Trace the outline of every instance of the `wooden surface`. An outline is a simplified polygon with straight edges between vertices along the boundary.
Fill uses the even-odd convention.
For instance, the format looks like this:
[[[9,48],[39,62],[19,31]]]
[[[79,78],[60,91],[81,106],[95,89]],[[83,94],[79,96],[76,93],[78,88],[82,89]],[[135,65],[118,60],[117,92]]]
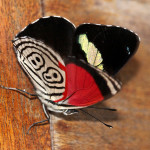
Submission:
[[[114,129],[110,129],[104,126],[99,122],[88,116],[82,112],[73,116],[66,116],[55,114],[51,114],[50,126],[49,124],[32,128],[29,135],[26,134],[28,127],[33,123],[45,119],[39,100],[30,100],[16,92],[0,89],[0,150],[34,149],[43,150],[43,149],[62,150],[145,150],[150,150],[150,66],[149,68],[150,60],[150,22],[149,18],[150,14],[150,2],[147,0],[107,0],[103,1],[97,0],[62,0],[30,0],[26,1],[14,0],[0,0],[0,84],[5,86],[21,88],[33,93],[33,87],[23,72],[18,63],[14,53],[11,41],[15,35],[18,32],[29,23],[42,16],[57,15],[66,17],[76,25],[86,22],[104,24],[112,24],[122,26],[133,30],[141,36],[141,43],[138,51],[125,67],[121,70],[117,76],[123,83],[123,88],[119,94],[102,104],[97,104],[97,106],[102,106],[106,107],[117,108],[118,112],[112,112],[90,109],[87,111],[107,123],[113,125]]]

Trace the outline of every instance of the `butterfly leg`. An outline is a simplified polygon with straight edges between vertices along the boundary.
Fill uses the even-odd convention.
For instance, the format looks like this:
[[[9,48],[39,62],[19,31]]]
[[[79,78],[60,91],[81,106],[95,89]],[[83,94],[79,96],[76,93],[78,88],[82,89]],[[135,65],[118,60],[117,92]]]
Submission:
[[[43,110],[45,114],[45,115],[49,120],[50,117],[48,113],[48,111],[45,105],[46,104],[42,104]]]
[[[47,119],[37,122],[33,123],[29,128],[28,127],[27,134],[29,134],[29,132],[32,127],[45,122],[50,120],[48,119],[50,118],[48,114],[48,111],[45,105],[43,103],[42,105],[43,109],[45,114],[47,118]],[[0,87],[5,89],[10,90],[16,91],[21,93],[26,94],[30,96],[38,96],[36,94],[32,94],[28,92],[27,92],[24,90],[19,89],[10,87],[5,87],[1,85],[0,86]]]
[[[47,119],[37,122],[34,123],[28,128],[27,133],[28,135],[30,130],[33,126],[41,125],[40,124],[45,122],[48,121],[49,121],[50,117],[48,114],[48,111],[45,105],[43,104],[42,103],[43,110],[47,118]]]
[[[28,128],[27,133],[28,135],[30,130],[33,126],[41,125],[40,124],[45,122],[50,120],[48,119],[47,119],[37,122],[34,123]]]
[[[73,109],[67,109],[65,110],[64,110],[63,114],[66,115],[71,115],[79,112],[77,111],[79,110]]]
[[[25,89],[23,90],[15,88],[9,87],[7,87],[0,85],[0,87],[8,90],[11,90],[19,92],[22,94],[26,94],[33,97],[38,96],[35,94],[33,94],[25,91]]]

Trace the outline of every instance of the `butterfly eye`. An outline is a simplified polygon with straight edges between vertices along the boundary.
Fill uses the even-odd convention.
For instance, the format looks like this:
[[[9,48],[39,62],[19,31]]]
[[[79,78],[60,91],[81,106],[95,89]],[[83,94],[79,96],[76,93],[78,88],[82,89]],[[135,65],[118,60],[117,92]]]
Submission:
[[[45,81],[49,83],[61,83],[65,80],[63,80],[63,76],[61,74],[57,69],[50,67],[49,66],[45,72],[44,71],[42,75]]]
[[[39,54],[35,52],[32,52],[32,53],[27,56],[29,57],[27,57],[29,61],[34,68],[34,69],[38,70],[42,68],[40,67],[43,67],[45,63],[45,62],[42,56]]]

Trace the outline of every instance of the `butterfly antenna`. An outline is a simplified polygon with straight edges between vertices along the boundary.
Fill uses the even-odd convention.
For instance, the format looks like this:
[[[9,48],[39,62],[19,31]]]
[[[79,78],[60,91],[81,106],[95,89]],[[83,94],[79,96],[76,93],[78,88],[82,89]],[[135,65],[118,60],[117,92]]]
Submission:
[[[105,123],[99,119],[85,111],[86,110],[80,109],[82,111],[87,114],[93,118],[97,120],[106,126],[110,128],[114,128],[110,125]]]
[[[117,109],[107,108],[100,108],[92,106],[86,108],[90,108],[99,109],[105,110],[112,111],[117,111]]]
[[[9,87],[7,87],[0,85],[0,87],[4,89],[16,91],[21,93],[26,94],[30,96],[38,96],[35,94],[33,94],[25,91],[25,89],[23,90],[15,88]]]
[[[33,126],[41,125],[40,124],[44,122],[49,121],[49,118],[38,122],[33,123],[28,129],[27,132],[28,135],[30,130]]]

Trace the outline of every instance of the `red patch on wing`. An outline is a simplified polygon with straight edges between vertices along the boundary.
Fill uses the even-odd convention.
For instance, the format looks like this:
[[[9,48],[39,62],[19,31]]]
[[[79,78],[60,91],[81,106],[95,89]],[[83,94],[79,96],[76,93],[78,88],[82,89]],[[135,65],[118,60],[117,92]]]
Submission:
[[[59,68],[65,72],[66,78],[65,88],[65,92],[63,93],[63,97],[62,98],[55,101],[56,102],[58,102],[64,100],[67,96],[67,91],[68,89],[67,86],[68,88],[67,83],[67,78],[66,67],[62,64],[59,62],[58,61]]]
[[[98,102],[103,100],[104,98],[99,88],[95,82],[95,81],[89,72],[88,72],[83,68],[72,63],[71,63],[66,66],[67,78],[67,88],[68,86],[67,94],[68,98],[70,95],[70,97],[68,100],[68,104],[76,106],[87,106],[92,105]]]

